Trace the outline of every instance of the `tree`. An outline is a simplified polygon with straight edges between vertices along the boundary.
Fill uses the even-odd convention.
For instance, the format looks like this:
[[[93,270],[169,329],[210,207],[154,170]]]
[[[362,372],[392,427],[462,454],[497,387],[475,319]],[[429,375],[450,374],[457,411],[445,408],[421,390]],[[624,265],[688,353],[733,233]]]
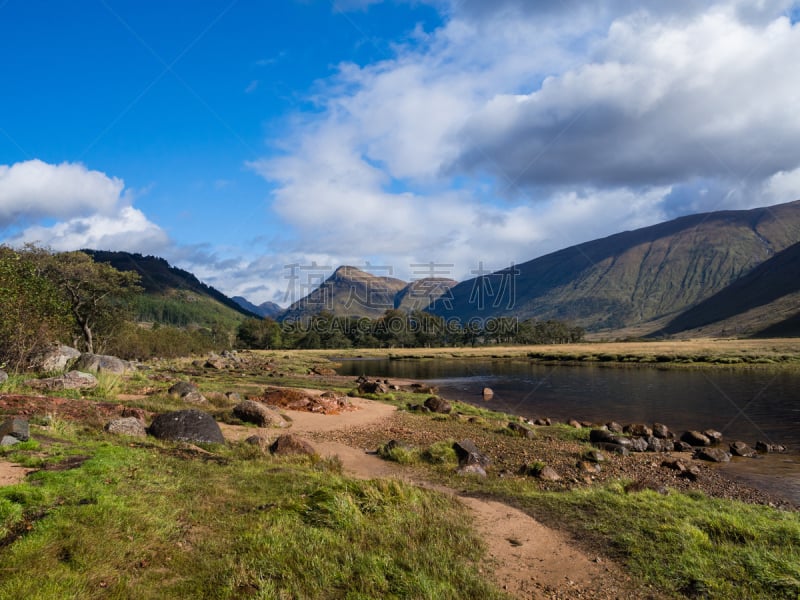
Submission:
[[[32,358],[65,335],[69,330],[69,311],[56,286],[39,274],[35,259],[36,251],[31,248],[19,251],[0,245],[0,362],[16,371],[26,367]]]
[[[119,271],[107,263],[97,263],[88,255],[81,251],[54,254],[48,253],[42,259],[42,271],[46,278],[57,286],[67,303],[75,323],[77,332],[87,352],[94,353],[98,335],[108,335],[125,321],[124,299],[142,290],[137,284],[140,278],[138,273],[131,271],[125,272]]]

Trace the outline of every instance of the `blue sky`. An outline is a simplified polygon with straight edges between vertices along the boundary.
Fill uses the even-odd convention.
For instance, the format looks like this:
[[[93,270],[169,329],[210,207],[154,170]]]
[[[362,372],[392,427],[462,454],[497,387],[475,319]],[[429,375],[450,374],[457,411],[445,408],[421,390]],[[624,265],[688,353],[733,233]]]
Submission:
[[[345,262],[407,279],[424,275],[423,263],[460,280],[478,268],[502,268],[572,244],[691,212],[766,205],[800,198],[800,35],[797,2],[743,0],[670,3],[641,1],[413,0],[159,2],[0,0],[0,238],[13,245],[33,241],[61,250],[91,247],[161,255],[230,295],[243,295],[255,302],[292,300],[288,265],[299,265],[315,278]]]

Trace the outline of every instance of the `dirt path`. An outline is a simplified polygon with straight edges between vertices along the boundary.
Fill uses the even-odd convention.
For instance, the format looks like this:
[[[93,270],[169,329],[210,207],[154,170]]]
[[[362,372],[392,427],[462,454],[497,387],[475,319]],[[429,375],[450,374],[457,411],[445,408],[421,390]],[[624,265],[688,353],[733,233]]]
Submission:
[[[368,449],[352,447],[339,442],[311,441],[314,448],[323,456],[338,455],[345,472],[352,476],[365,479],[390,477],[400,479],[455,496],[471,511],[477,530],[487,545],[494,581],[512,597],[524,599],[552,598],[567,599],[642,598],[629,590],[628,579],[616,565],[585,553],[559,531],[548,528],[523,512],[498,502],[462,496],[451,489],[412,480],[400,466],[382,460]],[[370,425],[378,428],[387,424],[395,408],[385,404],[363,399],[352,399],[358,410],[336,415],[324,415],[285,410],[292,420],[291,431],[300,435],[345,430],[351,427]],[[222,425],[224,436],[232,440],[243,439],[254,433],[252,428]],[[277,437],[282,431],[270,429],[270,434]]]
[[[12,485],[23,481],[25,477],[33,469],[28,469],[16,464],[5,461],[0,461],[0,486]]]

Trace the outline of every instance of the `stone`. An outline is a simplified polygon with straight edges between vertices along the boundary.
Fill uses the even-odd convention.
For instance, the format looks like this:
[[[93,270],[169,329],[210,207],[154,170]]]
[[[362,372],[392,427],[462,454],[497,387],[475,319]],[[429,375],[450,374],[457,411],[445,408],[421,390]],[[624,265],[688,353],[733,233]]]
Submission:
[[[144,423],[141,419],[134,417],[124,417],[110,421],[103,427],[106,432],[118,435],[125,435],[133,437],[146,437],[146,428]]]
[[[531,439],[535,438],[537,436],[533,430],[526,426],[516,422],[511,422],[506,426],[515,436]]]
[[[262,403],[251,400],[245,400],[237,404],[233,409],[233,415],[237,418],[245,422],[254,424],[260,427],[272,427],[285,428],[289,425],[279,412]]]
[[[14,417],[5,420],[0,426],[0,437],[11,436],[20,441],[27,441],[30,436],[28,420],[18,417]]]
[[[639,423],[632,423],[634,424],[629,424],[624,427],[623,432],[635,437],[647,437],[652,436],[653,432],[651,428],[645,424]]]
[[[168,394],[179,397],[183,397],[193,392],[198,392],[199,390],[198,386],[192,382],[184,381],[179,381],[171,386],[168,390]]]
[[[449,414],[452,410],[450,403],[438,396],[432,396],[427,398],[423,406],[425,406],[435,413],[445,414]]]
[[[679,440],[673,442],[673,450],[677,452],[693,452],[693,447],[689,443]]]
[[[607,461],[607,457],[599,450],[595,449],[591,449],[586,451],[583,456],[584,461],[588,461],[594,463],[601,463]]]
[[[599,442],[594,444],[600,449],[618,454],[622,456],[630,456],[630,450],[626,447],[622,445],[615,443],[607,443]]]
[[[544,466],[539,472],[537,476],[540,479],[546,481],[560,481],[562,478],[552,467],[548,466]]]
[[[553,423],[552,422],[550,418],[538,418],[533,421],[534,425],[539,426],[549,426]]]
[[[494,395],[494,393],[492,389],[488,387],[484,387],[482,392],[482,396],[484,401],[488,401],[492,399]]]
[[[214,353],[211,353],[204,364],[204,368],[219,370],[227,369],[228,365],[225,359],[219,356]]]
[[[192,391],[180,397],[186,403],[196,405],[200,405],[207,404],[208,400],[198,391]]]
[[[668,439],[674,437],[674,436],[667,426],[661,423],[653,423],[652,429],[653,435],[657,438],[664,439]]]
[[[195,443],[214,443],[223,444],[225,441],[219,426],[210,414],[194,409],[189,409],[156,415],[148,429],[148,433],[156,438],[164,440],[185,441]]]
[[[634,452],[646,452],[648,449],[648,443],[646,439],[639,437],[628,438],[630,443],[629,448]],[[617,441],[617,443],[621,443],[623,438]]]
[[[786,448],[784,446],[777,444],[771,444],[761,441],[757,441],[755,450],[760,453],[778,453],[785,452]]]
[[[643,438],[647,443],[647,452],[666,452],[673,449],[673,441],[653,435],[645,438]]]
[[[690,430],[683,433],[680,439],[681,441],[685,442],[694,447],[700,447],[711,446],[711,439],[703,433],[694,430]]]
[[[592,429],[589,434],[589,439],[591,443],[617,443],[619,436],[616,435],[609,430],[605,429]]]
[[[469,465],[476,464],[485,468],[491,463],[490,459],[478,449],[475,443],[471,439],[466,439],[453,444],[453,448],[456,453],[460,466],[463,467]]]
[[[133,368],[130,362],[118,358],[113,356],[87,353],[82,353],[73,366],[73,369],[93,373],[102,373],[123,374],[129,371]]]
[[[0,371],[0,385],[4,383],[8,380],[9,376],[8,375],[5,371],[1,370]]]
[[[310,369],[309,374],[321,376],[334,376],[337,374],[335,370],[331,368],[318,366]]]
[[[64,375],[50,378],[28,380],[24,383],[30,387],[38,389],[53,391],[73,389],[77,390],[84,389],[92,389],[98,385],[98,380],[91,374],[78,371],[70,371]]]
[[[263,435],[257,434],[249,437],[244,440],[248,444],[257,446],[261,452],[265,454],[269,449],[270,442],[269,438],[268,438]]]
[[[616,422],[611,421],[613,422],[610,422],[606,423],[606,427],[610,432],[617,433],[622,433],[623,431],[623,426]]]
[[[702,432],[709,440],[713,444],[717,444],[721,443],[723,439],[723,435],[721,432],[711,429],[707,429]]]
[[[487,475],[485,469],[480,465],[475,463],[471,463],[460,467],[457,469],[456,473],[460,475],[474,475],[485,478]]]
[[[438,392],[438,388],[434,386],[419,384],[421,383],[414,383],[410,386],[412,393],[429,394],[435,394]]]
[[[661,466],[667,468],[683,473],[687,471],[689,467],[683,460],[679,459],[669,459],[662,461]]]
[[[571,420],[567,421],[567,425],[568,425],[576,429],[582,429],[582,424],[578,421],[574,419],[569,419]]]
[[[32,366],[37,371],[45,373],[60,371],[66,369],[69,364],[81,356],[81,354],[78,350],[65,345],[58,345],[48,350],[43,354],[35,359]]]
[[[378,381],[366,381],[359,384],[358,389],[358,394],[384,394],[388,393],[388,388],[382,383]]]
[[[740,441],[734,441],[729,447],[731,454],[735,456],[751,458],[757,455],[756,451],[744,442]]]
[[[19,439],[13,436],[9,435],[4,435],[0,440],[0,446],[4,447],[7,446],[11,446],[20,443]]]
[[[695,450],[694,458],[711,462],[729,462],[731,458],[730,454],[720,448],[715,448],[703,447]]]
[[[277,455],[300,455],[315,456],[316,453],[312,446],[305,440],[294,434],[284,434],[277,438],[270,447],[270,452]]]

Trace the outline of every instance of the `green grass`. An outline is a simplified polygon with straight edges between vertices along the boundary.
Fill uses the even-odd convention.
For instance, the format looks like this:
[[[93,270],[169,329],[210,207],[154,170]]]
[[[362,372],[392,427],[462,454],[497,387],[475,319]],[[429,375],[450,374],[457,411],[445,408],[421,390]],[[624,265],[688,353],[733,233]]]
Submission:
[[[61,461],[66,453],[92,456],[78,468],[64,471],[39,471],[24,483],[0,489],[0,598],[429,598],[503,598],[477,570],[484,553],[463,509],[447,496],[395,481],[352,481],[341,476],[332,462],[307,459],[288,460],[261,456],[247,445],[213,448],[212,460],[171,445],[147,441],[131,445],[78,436],[44,449],[53,455],[44,460]]]

